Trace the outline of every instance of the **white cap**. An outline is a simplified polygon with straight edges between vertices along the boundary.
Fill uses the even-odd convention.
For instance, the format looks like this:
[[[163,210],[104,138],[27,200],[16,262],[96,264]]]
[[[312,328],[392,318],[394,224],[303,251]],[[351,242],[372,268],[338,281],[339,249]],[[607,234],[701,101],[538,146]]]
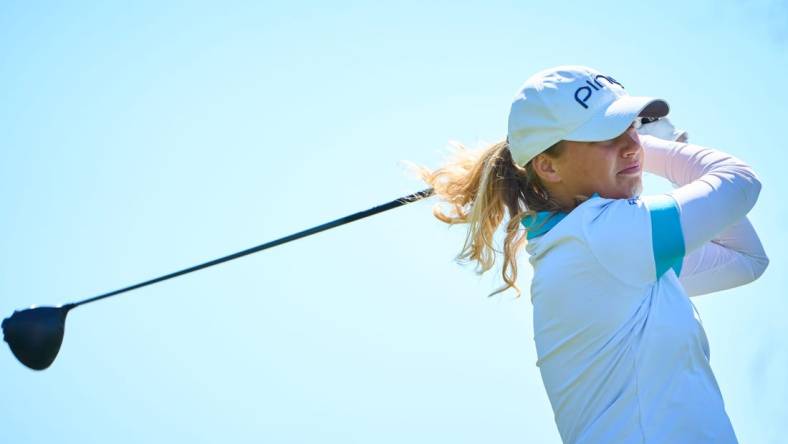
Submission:
[[[514,161],[519,165],[524,165],[537,155],[561,140],[585,142],[610,140],[624,133],[637,117],[665,117],[670,110],[667,101],[650,97],[630,96],[618,81],[591,68],[577,65],[562,65],[538,72],[527,80],[514,98],[509,116],[507,141]]]

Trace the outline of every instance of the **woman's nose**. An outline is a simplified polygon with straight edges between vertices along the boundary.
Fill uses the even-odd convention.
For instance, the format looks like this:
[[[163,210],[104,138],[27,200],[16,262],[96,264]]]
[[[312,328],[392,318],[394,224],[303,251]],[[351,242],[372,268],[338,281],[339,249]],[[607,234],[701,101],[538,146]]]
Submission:
[[[624,134],[624,138],[626,143],[622,149],[622,157],[631,157],[635,156],[642,147],[641,147],[637,131],[631,126]]]

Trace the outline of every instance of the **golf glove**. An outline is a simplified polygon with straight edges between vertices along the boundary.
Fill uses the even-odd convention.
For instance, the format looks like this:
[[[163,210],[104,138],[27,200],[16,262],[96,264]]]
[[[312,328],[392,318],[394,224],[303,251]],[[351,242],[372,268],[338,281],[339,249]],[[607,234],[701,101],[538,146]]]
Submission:
[[[635,127],[639,135],[650,135],[661,139],[680,142],[687,143],[688,137],[687,131],[679,129],[676,129],[667,117],[657,118],[639,117],[635,119]]]

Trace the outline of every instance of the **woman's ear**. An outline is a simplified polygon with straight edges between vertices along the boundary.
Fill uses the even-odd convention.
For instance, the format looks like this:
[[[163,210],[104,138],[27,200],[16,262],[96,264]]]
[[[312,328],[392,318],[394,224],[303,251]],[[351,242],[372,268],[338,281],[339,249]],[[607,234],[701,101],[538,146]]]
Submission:
[[[543,154],[538,154],[532,161],[532,166],[535,172],[543,182],[560,182],[561,178],[556,167],[556,159]]]

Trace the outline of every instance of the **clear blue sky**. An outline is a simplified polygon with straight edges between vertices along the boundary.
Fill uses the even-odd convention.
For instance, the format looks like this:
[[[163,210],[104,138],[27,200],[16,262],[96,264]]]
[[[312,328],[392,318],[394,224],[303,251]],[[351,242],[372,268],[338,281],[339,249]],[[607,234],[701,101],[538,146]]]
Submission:
[[[753,164],[765,187],[750,216],[772,261],[763,278],[747,286],[695,299],[711,345],[711,362],[740,442],[777,444],[786,432],[788,387],[786,247],[786,160],[788,9],[784,1],[749,2],[516,2],[291,2],[286,6],[252,2],[2,2],[0,19],[0,316],[31,305],[51,305],[83,299],[244,249],[425,188],[405,172],[401,159],[437,167],[452,139],[474,146],[504,137],[509,104],[517,88],[532,72],[558,64],[587,64],[617,78],[632,94],[658,96],[670,102],[672,122],[689,131],[690,141],[729,152]],[[482,277],[453,261],[465,235],[463,226],[448,228],[431,216],[431,202],[420,202],[274,249],[76,309],[70,314],[61,354],[49,370],[35,373],[18,363],[4,344],[0,353],[0,429],[5,443],[259,442],[418,443],[559,443],[559,437],[536,365],[529,295],[486,297],[500,282],[497,269]],[[662,179],[648,177],[645,194],[670,188]],[[532,273],[523,254],[520,284],[527,291]]]

